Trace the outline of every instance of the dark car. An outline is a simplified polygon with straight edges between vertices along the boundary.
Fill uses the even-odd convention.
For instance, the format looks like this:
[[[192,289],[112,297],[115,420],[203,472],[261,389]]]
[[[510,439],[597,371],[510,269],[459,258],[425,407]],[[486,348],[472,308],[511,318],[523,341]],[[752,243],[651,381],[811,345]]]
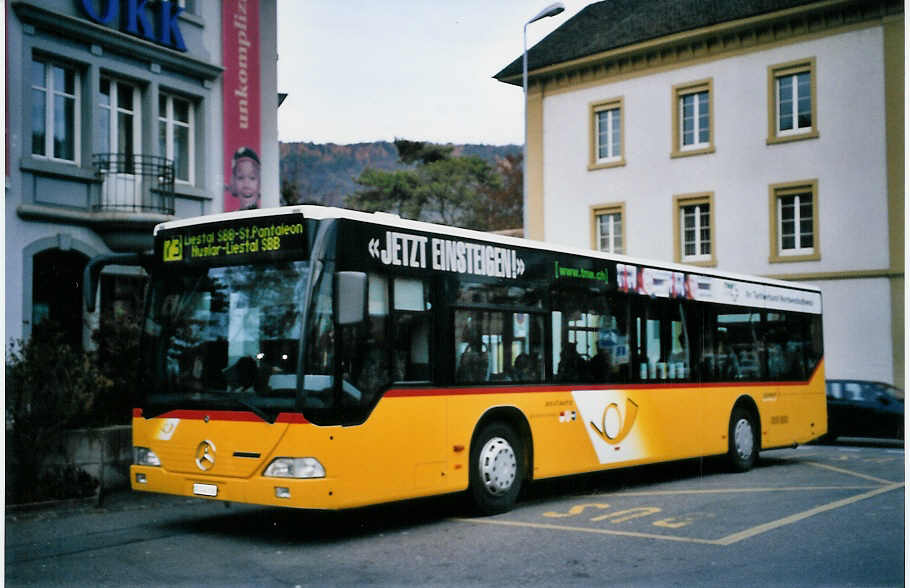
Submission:
[[[825,439],[832,440],[840,436],[893,438],[904,439],[904,393],[901,389],[886,383],[858,380],[827,380],[828,433]]]

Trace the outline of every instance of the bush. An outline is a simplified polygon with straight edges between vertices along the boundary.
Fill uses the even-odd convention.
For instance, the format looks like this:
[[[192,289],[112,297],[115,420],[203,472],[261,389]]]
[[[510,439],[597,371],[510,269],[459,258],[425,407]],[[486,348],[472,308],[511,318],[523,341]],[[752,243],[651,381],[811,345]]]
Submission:
[[[41,474],[37,488],[28,498],[28,502],[35,502],[75,498],[84,498],[93,496],[100,482],[82,469],[72,465],[60,467]]]
[[[60,453],[64,430],[85,426],[95,411],[100,399],[110,395],[114,382],[97,367],[95,355],[75,349],[67,343],[60,328],[50,321],[44,321],[33,328],[31,337],[26,343],[20,340],[12,344],[8,350],[6,368],[6,416],[7,436],[10,452],[15,458],[15,470],[10,472],[12,459],[7,459],[7,497],[10,502],[22,502],[35,500],[44,462],[49,455]]]
[[[133,401],[138,383],[139,360],[140,314],[133,312],[102,314],[100,328],[91,335],[97,348],[92,358],[101,374],[111,380],[112,386],[109,393],[96,397],[94,413],[85,426],[104,426],[129,424],[132,416]]]

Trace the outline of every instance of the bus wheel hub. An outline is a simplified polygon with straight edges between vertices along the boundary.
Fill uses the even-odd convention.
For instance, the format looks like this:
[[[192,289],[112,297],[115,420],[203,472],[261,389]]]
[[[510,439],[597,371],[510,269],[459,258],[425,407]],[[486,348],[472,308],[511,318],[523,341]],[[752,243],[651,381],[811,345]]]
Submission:
[[[492,495],[500,495],[507,492],[512,486],[515,480],[518,469],[516,457],[514,451],[508,442],[500,437],[494,437],[485,444],[480,453],[480,471],[484,486]]]

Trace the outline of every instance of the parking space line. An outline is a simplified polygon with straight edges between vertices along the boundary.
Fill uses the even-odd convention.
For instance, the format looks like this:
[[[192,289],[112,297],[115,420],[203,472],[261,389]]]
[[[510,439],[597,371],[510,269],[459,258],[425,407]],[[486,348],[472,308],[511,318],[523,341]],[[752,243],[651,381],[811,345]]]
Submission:
[[[871,485],[853,486],[834,485],[832,486],[799,486],[777,487],[733,488],[706,489],[696,490],[691,489],[619,492],[606,494],[604,496],[626,497],[631,496],[659,496],[725,494],[748,493],[805,491],[836,490],[866,490],[880,487]]]
[[[891,480],[887,480],[841,468],[817,462],[805,462],[809,465],[816,467],[833,471],[844,474],[849,475],[883,484],[889,485],[898,483]]]
[[[546,530],[577,532],[593,534],[631,537],[710,545],[727,546],[800,521],[821,513],[830,511],[904,487],[904,483],[891,483],[871,489],[867,492],[822,505],[769,522],[758,525],[726,536],[719,539],[706,539],[673,535],[657,534],[563,525],[494,519],[480,519],[458,518],[450,519],[460,522]],[[798,490],[827,489],[829,487],[799,487]],[[851,487],[831,487],[830,489],[847,489]],[[761,492],[773,489],[756,489]],[[667,496],[672,493],[662,493]]]
[[[904,487],[904,483],[892,483],[865,493],[819,506],[805,511],[729,535],[714,542],[715,544],[727,546],[758,535],[805,519],[815,515],[845,506],[897,489]]]
[[[549,524],[495,519],[472,519],[458,518],[453,520],[461,522],[517,527],[536,529],[579,532],[604,535],[623,536],[650,539],[667,540],[671,541],[704,544],[718,544],[716,540],[709,540],[697,538],[625,531]]]

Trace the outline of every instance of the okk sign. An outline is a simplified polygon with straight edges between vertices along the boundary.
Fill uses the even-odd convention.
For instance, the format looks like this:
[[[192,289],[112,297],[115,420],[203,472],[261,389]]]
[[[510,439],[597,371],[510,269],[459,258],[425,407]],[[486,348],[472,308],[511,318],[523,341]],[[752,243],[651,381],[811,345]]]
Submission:
[[[104,26],[112,26],[123,32],[157,43],[182,52],[187,51],[179,26],[178,18],[183,9],[174,2],[166,0],[159,1],[151,0],[77,0],[85,16],[93,21]]]

